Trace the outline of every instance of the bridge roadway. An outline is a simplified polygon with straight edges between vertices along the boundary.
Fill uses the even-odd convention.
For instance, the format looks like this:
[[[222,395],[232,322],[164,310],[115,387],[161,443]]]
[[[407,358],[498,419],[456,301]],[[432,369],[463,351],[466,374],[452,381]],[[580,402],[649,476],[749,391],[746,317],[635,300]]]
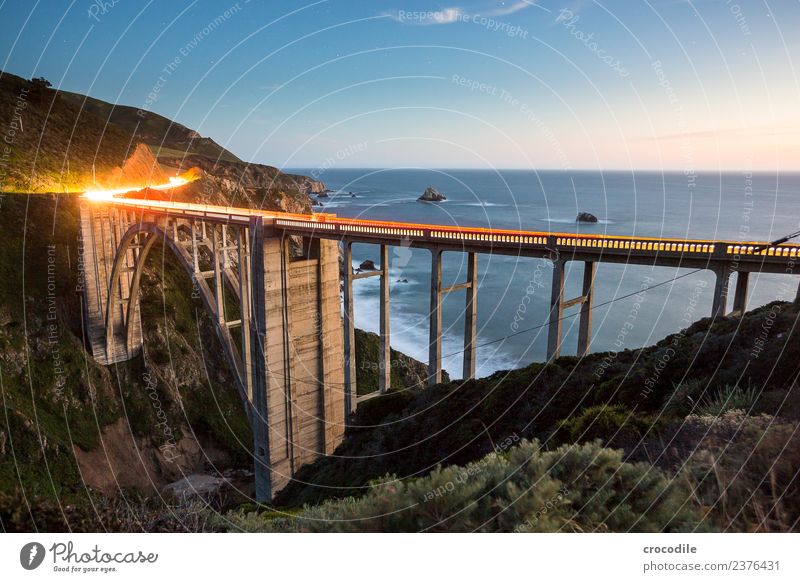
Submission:
[[[554,264],[548,330],[548,360],[561,355],[563,310],[579,305],[578,356],[590,350],[596,263],[603,262],[711,270],[716,276],[711,317],[743,313],[747,300],[749,272],[795,274],[800,245],[718,240],[657,238],[477,228],[342,218],[332,214],[294,214],[233,207],[116,197],[87,201],[82,212],[85,269],[93,283],[84,298],[93,353],[105,365],[134,357],[142,344],[138,307],[138,286],[147,252],[157,237],[162,238],[185,266],[213,318],[254,430],[257,496],[264,501],[291,478],[299,467],[319,454],[330,454],[343,436],[342,426],[357,406],[353,282],[366,277],[380,276],[379,394],[391,386],[388,247],[393,246],[423,248],[431,251],[431,277],[428,385],[442,381],[442,301],[445,294],[465,290],[463,378],[473,378],[476,370],[477,256],[486,253],[549,259]],[[442,252],[468,253],[466,281],[447,287],[442,285]],[[352,266],[352,243],[379,244],[381,260],[376,271],[354,273]],[[570,261],[584,262],[582,294],[567,301],[564,296],[565,264]],[[232,289],[239,304],[239,318],[228,322],[224,303],[225,289]],[[344,310],[339,300],[338,243],[345,256],[343,275]],[[290,238],[302,241],[302,261],[290,257]],[[732,273],[737,273],[732,311],[728,312],[728,288]],[[234,341],[233,328],[240,328],[240,341]]]
[[[768,248],[768,242],[640,237],[495,229],[342,218],[329,213],[295,214],[226,206],[119,198],[115,198],[105,203],[176,217],[246,225],[252,216],[260,216],[275,228],[293,235],[312,235],[317,238],[344,239],[354,242],[397,245],[427,248],[440,248],[444,251],[469,252],[552,258],[556,260],[563,255],[571,260],[587,260],[659,266],[715,269],[718,261],[731,263],[731,271],[785,273],[789,264],[800,255],[800,244],[784,244]]]
[[[448,288],[441,288],[441,253],[446,251],[470,253],[468,265],[474,269],[475,254],[487,253],[525,257],[543,257],[554,261],[554,269],[548,349],[548,358],[560,355],[561,334],[560,325],[564,308],[582,303],[578,355],[588,353],[591,333],[591,298],[596,262],[617,263],[711,270],[717,276],[711,316],[727,315],[728,284],[732,273],[738,272],[733,312],[741,312],[746,304],[749,272],[795,274],[800,244],[782,244],[771,248],[767,242],[640,237],[480,228],[342,218],[329,213],[294,214],[235,207],[124,198],[113,198],[113,204],[180,218],[245,225],[254,215],[260,217],[274,228],[287,234],[344,241],[346,255],[350,260],[352,243],[382,244],[382,257],[388,245],[430,249],[433,253],[432,276],[432,319],[440,319],[441,294],[466,288],[468,296],[467,327],[474,324],[475,273],[468,274],[467,282]],[[585,262],[583,295],[567,302],[563,297],[564,264],[569,261]],[[346,347],[354,351],[352,332],[352,280],[378,274],[384,281],[387,277],[383,271],[358,275],[348,268],[345,277],[345,319]],[[441,359],[440,324],[432,320],[431,340],[431,384],[441,379]],[[475,371],[474,332],[467,329],[465,337],[465,354],[464,377],[471,377]],[[384,282],[383,299],[388,302],[388,281]],[[388,329],[388,312],[380,318]],[[388,371],[380,377],[388,383]]]

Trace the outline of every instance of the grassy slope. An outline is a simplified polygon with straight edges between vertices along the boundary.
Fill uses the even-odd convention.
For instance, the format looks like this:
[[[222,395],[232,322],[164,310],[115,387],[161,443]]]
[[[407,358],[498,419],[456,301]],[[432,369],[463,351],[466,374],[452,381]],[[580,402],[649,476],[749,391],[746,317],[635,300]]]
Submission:
[[[241,161],[236,156],[209,138],[201,137],[187,127],[155,113],[123,105],[116,105],[75,93],[62,92],[61,97],[65,101],[79,107],[99,118],[113,124],[128,133],[134,135],[136,139],[150,146],[156,156],[163,155],[181,156],[194,154],[225,161]]]
[[[71,447],[72,443],[88,451],[98,446],[101,427],[126,416],[135,436],[150,437],[160,434],[153,428],[158,421],[142,380],[146,368],[142,357],[108,369],[96,364],[83,347],[75,263],[77,256],[77,210],[73,197],[36,197],[5,194],[0,207],[0,231],[4,243],[0,255],[0,374],[5,413],[0,419],[0,490],[7,493],[18,489],[33,497],[81,498],[83,491]],[[246,449],[252,442],[247,421],[203,306],[191,299],[191,283],[179,265],[166,253],[162,276],[149,275],[143,285],[142,310],[151,316],[145,319],[150,368],[177,379],[172,385],[158,387],[172,426],[188,425],[200,437],[207,437],[245,466],[249,463]],[[55,268],[52,275],[56,319],[48,319],[48,247],[54,243]],[[53,361],[58,354],[66,381],[59,389]],[[204,357],[211,374],[207,380],[199,354],[201,336]],[[160,264],[162,258],[158,248],[153,250],[149,262]],[[55,324],[55,343],[51,344],[48,325]],[[59,225],[55,235],[51,235],[54,219]]]
[[[650,443],[675,434],[674,424],[693,411],[693,403],[704,403],[727,385],[755,386],[758,398],[752,411],[798,418],[800,414],[794,383],[800,370],[800,343],[795,325],[799,316],[798,304],[775,303],[749,313],[742,319],[726,319],[713,324],[707,319],[696,323],[682,334],[671,336],[651,347],[614,354],[595,353],[585,358],[562,357],[550,365],[538,364],[461,384],[447,382],[428,390],[410,390],[372,399],[359,407],[357,425],[336,452],[340,457],[325,458],[303,469],[298,479],[318,486],[292,484],[279,495],[278,503],[290,505],[313,503],[327,497],[361,493],[368,481],[390,473],[402,477],[425,475],[437,465],[462,464],[476,460],[509,437],[538,438],[551,447],[566,441],[599,438],[631,453],[639,452],[636,445],[644,435]],[[757,358],[753,354],[753,344],[771,313],[776,313],[765,349]],[[654,371],[670,348],[676,351],[659,375]],[[658,378],[650,394],[643,390],[647,378]],[[595,372],[607,362],[602,376]]]
[[[98,175],[122,165],[136,144],[130,133],[101,119],[76,105],[58,97],[54,90],[38,90],[28,81],[0,71],[0,126],[5,132],[17,115],[22,121],[22,129],[16,132],[9,147],[7,163],[0,169],[0,190],[30,192],[55,192],[74,191],[85,186],[95,171]]]

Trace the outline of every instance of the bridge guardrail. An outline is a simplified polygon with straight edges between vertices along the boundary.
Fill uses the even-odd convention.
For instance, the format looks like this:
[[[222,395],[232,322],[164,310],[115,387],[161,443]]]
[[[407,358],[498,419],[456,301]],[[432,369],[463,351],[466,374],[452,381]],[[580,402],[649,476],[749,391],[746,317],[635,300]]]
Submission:
[[[204,218],[229,222],[239,222],[252,216],[260,216],[274,221],[275,226],[289,230],[314,231],[342,235],[367,235],[413,239],[467,242],[471,243],[508,244],[541,247],[546,247],[553,238],[558,250],[601,250],[707,256],[711,255],[792,258],[800,257],[800,244],[783,244],[772,248],[761,242],[658,238],[546,232],[447,226],[341,218],[329,213],[307,214],[272,212],[254,209],[194,203],[116,198],[109,204],[152,211],[196,217],[198,212]]]

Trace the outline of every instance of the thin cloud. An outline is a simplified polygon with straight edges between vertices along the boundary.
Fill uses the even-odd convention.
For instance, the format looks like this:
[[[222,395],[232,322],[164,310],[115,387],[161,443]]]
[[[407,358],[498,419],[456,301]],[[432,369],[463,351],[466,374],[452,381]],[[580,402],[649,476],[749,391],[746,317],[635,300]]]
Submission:
[[[455,23],[469,18],[470,14],[459,6],[451,6],[436,10],[424,11],[413,11],[395,10],[380,14],[401,23],[420,26],[443,25]],[[537,5],[534,0],[519,0],[510,3],[500,2],[500,6],[483,10],[478,10],[473,13],[490,17],[510,15]]]
[[[464,13],[460,7],[449,7],[433,13],[434,15],[431,23],[438,24],[449,24],[458,21]]]
[[[501,2],[502,6],[490,11],[482,12],[482,14],[489,16],[504,16],[512,14],[528,8],[535,5],[536,3],[532,1],[521,0],[507,6],[505,2]]]
[[[457,22],[463,18],[465,14],[461,7],[454,6],[430,11],[411,11],[397,10],[383,13],[382,16],[387,16],[400,23],[422,26],[449,24]]]

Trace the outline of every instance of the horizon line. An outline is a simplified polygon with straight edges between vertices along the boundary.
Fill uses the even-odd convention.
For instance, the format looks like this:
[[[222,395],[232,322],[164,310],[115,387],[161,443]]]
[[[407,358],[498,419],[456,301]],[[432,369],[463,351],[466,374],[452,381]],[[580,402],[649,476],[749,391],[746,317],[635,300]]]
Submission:
[[[282,171],[293,170],[303,170],[320,169],[322,175],[328,171],[343,170],[359,170],[414,171],[418,170],[437,171],[519,171],[542,172],[589,172],[630,173],[634,172],[647,173],[677,173],[686,174],[687,170],[681,169],[626,168],[628,169],[612,168],[603,169],[595,168],[531,168],[509,167],[486,168],[466,167],[443,167],[401,166],[397,167],[377,166],[342,166],[334,168],[321,168],[311,165],[299,165],[295,166],[275,166]],[[747,170],[722,168],[718,169],[701,168],[692,170],[692,174],[715,173],[770,174],[800,174],[800,168],[767,170],[763,169],[753,169]],[[253,164],[270,165],[251,161],[244,163]]]

